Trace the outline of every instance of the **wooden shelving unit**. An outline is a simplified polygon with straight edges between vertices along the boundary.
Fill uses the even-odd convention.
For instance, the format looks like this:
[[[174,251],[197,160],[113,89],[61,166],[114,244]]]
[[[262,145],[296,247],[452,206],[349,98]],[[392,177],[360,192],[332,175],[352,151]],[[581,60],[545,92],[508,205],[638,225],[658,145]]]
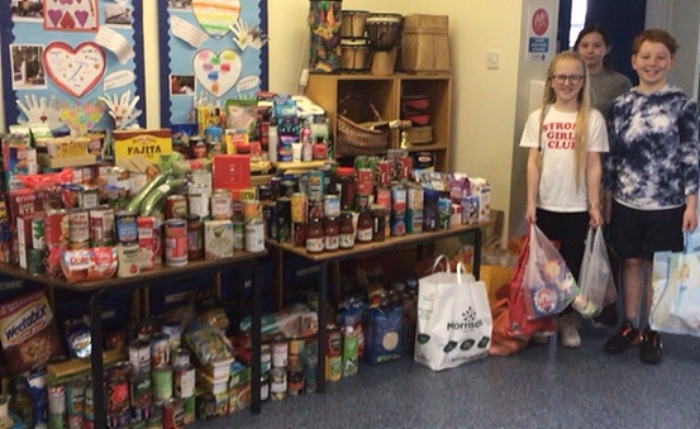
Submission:
[[[372,103],[383,120],[392,120],[400,118],[401,95],[427,95],[429,99],[430,124],[433,128],[433,142],[429,144],[415,145],[410,148],[409,152],[432,152],[435,157],[435,170],[446,171],[449,164],[450,132],[452,101],[452,81],[450,75],[417,75],[399,74],[392,76],[376,76],[360,74],[311,74],[306,89],[306,95],[325,110],[330,121],[334,144],[337,140],[337,124],[336,119],[339,112],[339,103],[348,95],[359,97]],[[400,131],[392,129],[389,148],[400,148]],[[365,112],[352,112],[354,118],[366,116],[361,122],[374,120],[371,111]]]

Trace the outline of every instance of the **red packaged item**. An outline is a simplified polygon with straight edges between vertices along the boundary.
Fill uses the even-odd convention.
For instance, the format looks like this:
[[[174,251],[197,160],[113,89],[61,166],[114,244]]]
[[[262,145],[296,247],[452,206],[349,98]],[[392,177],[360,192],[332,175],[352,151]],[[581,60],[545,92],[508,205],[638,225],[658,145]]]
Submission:
[[[118,264],[117,249],[113,247],[96,247],[94,248],[65,251],[61,257],[61,265],[63,273],[68,281],[75,283],[83,281],[91,281],[113,277],[117,270]]]

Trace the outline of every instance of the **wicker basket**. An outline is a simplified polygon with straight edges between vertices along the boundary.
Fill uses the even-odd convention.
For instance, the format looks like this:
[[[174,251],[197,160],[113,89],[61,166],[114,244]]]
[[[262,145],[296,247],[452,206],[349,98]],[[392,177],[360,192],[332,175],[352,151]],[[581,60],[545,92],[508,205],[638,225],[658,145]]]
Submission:
[[[386,151],[389,141],[390,132],[388,128],[384,129],[374,129],[370,128],[371,124],[365,124],[357,122],[363,120],[357,118],[362,118],[367,119],[367,111],[370,110],[374,121],[382,121],[381,117],[372,103],[354,96],[346,96],[338,102],[337,131],[337,156],[355,156],[366,155],[370,156],[380,154]],[[353,118],[351,119],[348,115],[352,112]],[[355,109],[350,108],[354,102]]]

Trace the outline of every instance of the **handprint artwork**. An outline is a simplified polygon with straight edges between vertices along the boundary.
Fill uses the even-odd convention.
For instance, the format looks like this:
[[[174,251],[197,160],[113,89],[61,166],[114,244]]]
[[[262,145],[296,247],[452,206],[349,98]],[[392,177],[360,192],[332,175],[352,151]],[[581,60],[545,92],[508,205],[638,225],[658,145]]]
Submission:
[[[239,20],[230,27],[231,30],[234,35],[233,40],[242,52],[249,46],[254,49],[259,50],[267,43],[268,39],[267,34],[263,34],[261,30],[257,25],[251,28],[247,23],[239,19]]]
[[[24,96],[24,103],[20,99],[16,100],[17,105],[26,118],[25,120],[20,119],[19,123],[28,125],[35,124],[46,124],[52,130],[61,129],[64,125],[60,118],[60,113],[65,103],[58,100],[52,95],[47,103],[46,97],[37,98],[35,94]]]
[[[114,129],[125,129],[141,115],[143,111],[134,108],[141,97],[136,96],[131,100],[131,92],[130,90],[123,93],[120,98],[117,94],[114,94],[110,97],[106,95],[98,97],[108,106],[110,116],[114,119]]]

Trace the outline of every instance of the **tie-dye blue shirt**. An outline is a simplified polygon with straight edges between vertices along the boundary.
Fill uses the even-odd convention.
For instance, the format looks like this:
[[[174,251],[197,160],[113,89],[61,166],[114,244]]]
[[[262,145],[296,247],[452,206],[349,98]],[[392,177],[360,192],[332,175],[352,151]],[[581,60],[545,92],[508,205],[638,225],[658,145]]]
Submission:
[[[683,206],[686,195],[697,195],[700,176],[698,162],[699,157],[697,104],[691,100],[676,86],[668,85],[653,94],[643,94],[636,87],[615,99],[609,110],[608,121],[610,150],[604,161],[604,189],[613,191],[613,198],[624,205],[641,210],[651,210]]]

